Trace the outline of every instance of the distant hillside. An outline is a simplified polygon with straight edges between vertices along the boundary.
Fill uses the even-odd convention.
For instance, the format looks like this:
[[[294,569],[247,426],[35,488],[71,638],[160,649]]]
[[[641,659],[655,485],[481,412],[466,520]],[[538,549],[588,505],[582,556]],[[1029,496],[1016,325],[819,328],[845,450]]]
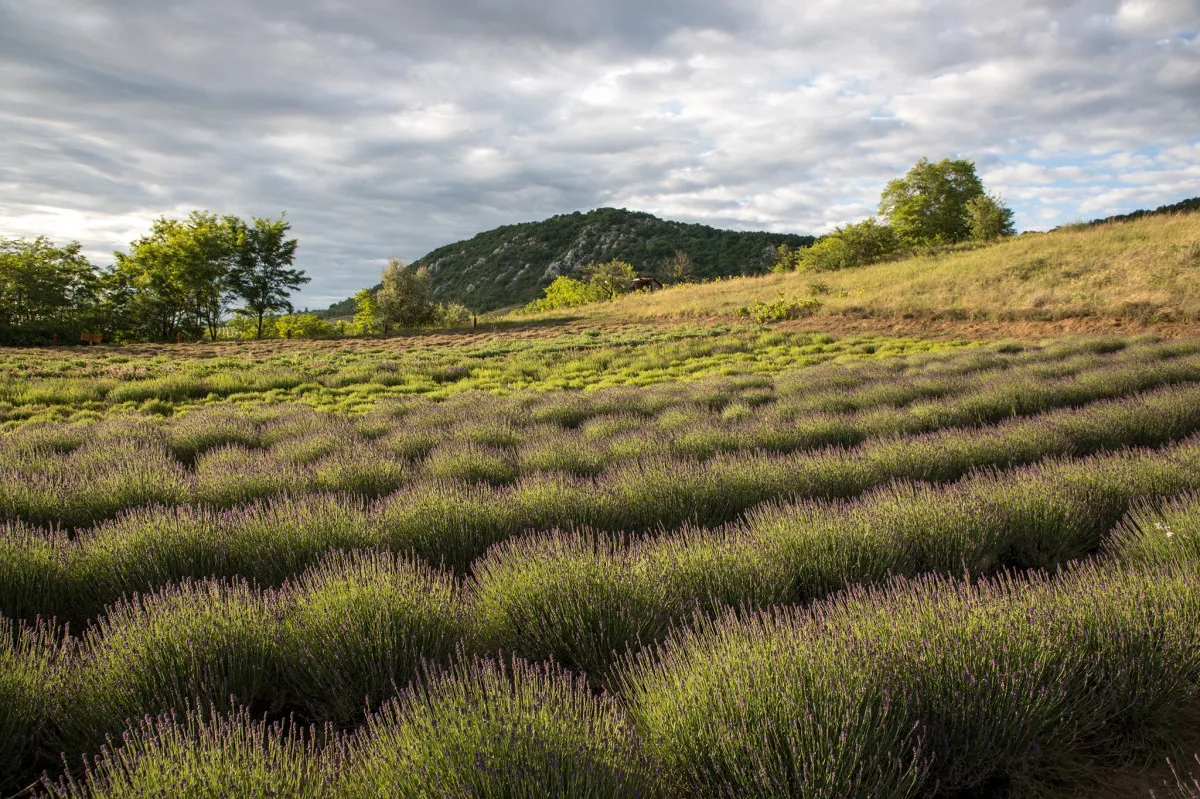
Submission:
[[[681,249],[692,257],[696,279],[761,274],[771,265],[771,254],[782,242],[794,247],[809,246],[814,240],[812,236],[722,230],[707,226],[662,220],[650,214],[604,207],[591,212],[560,215],[544,221],[503,226],[431,252],[415,262],[430,267],[436,300],[461,302],[477,312],[524,304],[535,298],[558,275],[572,275],[588,263],[621,258],[643,273],[655,273],[664,259]],[[354,314],[353,299],[347,299],[320,313],[326,317]]]
[[[1200,211],[1200,197],[1195,197],[1172,204],[1160,206],[1152,210],[1144,209],[1137,210],[1130,213],[1092,220],[1088,225],[1097,225],[1115,222],[1124,222],[1151,216]]]
[[[816,299],[813,324],[824,318],[899,320],[1006,321],[1084,319],[1200,324],[1200,212],[1145,215],[1123,223],[1072,226],[1048,233],[1026,233],[983,248],[966,248],[832,272],[795,272],[677,287],[647,295],[630,296],[560,312],[576,317],[629,321],[732,316],[739,307],[784,296]]]

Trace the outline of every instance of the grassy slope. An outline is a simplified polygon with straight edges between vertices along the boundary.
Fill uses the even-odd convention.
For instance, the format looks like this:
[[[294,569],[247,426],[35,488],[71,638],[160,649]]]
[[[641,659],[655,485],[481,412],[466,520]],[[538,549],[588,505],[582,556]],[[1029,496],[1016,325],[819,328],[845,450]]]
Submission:
[[[816,294],[823,304],[817,316],[993,320],[1091,317],[1190,322],[1200,320],[1200,212],[1040,234],[1026,234],[990,247],[908,259],[833,273],[798,273],[734,279],[698,285],[672,287],[651,296],[637,295],[609,303],[564,312],[575,317],[640,319],[725,316],[756,300],[772,300],[777,294],[806,296]]]

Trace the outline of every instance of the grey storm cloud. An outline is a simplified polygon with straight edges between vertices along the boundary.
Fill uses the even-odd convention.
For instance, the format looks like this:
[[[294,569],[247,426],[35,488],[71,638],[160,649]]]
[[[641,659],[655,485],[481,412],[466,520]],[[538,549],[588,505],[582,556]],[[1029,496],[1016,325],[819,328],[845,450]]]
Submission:
[[[147,229],[152,218],[202,208],[245,216],[287,213],[301,242],[299,262],[315,279],[298,300],[315,308],[372,282],[388,256],[410,257],[497,225],[612,204],[725,227],[817,232],[872,214],[882,185],[921,156],[972,158],[989,186],[1010,199],[1021,227],[1033,228],[1200,195],[1200,0],[1052,0],[995,4],[929,1],[819,2],[684,0],[446,0],[435,2],[96,0],[0,0],[0,235],[79,239],[99,263]]]

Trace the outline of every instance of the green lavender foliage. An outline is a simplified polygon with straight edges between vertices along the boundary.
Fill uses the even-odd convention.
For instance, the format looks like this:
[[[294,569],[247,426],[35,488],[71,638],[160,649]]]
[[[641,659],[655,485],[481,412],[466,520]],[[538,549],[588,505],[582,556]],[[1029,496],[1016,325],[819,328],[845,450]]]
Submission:
[[[310,719],[345,726],[362,721],[365,712],[396,694],[417,675],[422,664],[446,661],[466,635],[464,613],[454,581],[422,564],[410,563],[385,552],[362,552],[350,555],[335,554],[288,586],[279,597],[278,647],[278,678],[290,691],[289,705]]]
[[[1176,704],[1195,700],[1199,678],[1195,626],[1200,619],[1200,593],[1194,568],[1130,572],[1087,566],[1060,579],[1000,580],[971,585],[931,577],[876,590],[859,589],[808,610],[785,609],[744,619],[735,614],[672,637],[662,648],[631,660],[621,682],[632,719],[672,791],[693,796],[951,796],[1005,784],[1030,788],[1070,784],[1091,756],[1126,757],[1130,748],[1154,746],[1173,722]]]
[[[582,680],[554,665],[536,666],[519,661],[471,660],[416,685],[373,717],[353,742],[337,795],[349,797],[523,797],[594,798],[650,796],[652,773],[614,699],[591,694]]]
[[[324,746],[291,724],[256,721],[245,709],[226,716],[213,710],[165,715],[140,721],[117,743],[105,745],[77,778],[69,775],[56,781],[44,780],[45,796],[57,799],[84,797],[91,799],[149,799],[166,796],[197,799],[219,796],[252,797],[256,799],[284,796],[304,799],[329,796],[329,783],[336,772],[336,742]]]

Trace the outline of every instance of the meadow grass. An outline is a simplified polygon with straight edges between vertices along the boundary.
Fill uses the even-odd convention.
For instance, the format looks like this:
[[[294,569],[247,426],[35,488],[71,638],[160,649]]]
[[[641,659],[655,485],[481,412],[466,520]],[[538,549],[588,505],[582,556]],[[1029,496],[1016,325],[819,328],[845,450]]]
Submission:
[[[1196,628],[1194,525],[1200,477],[1200,341],[1105,339],[967,346],[743,328],[660,330],[635,327],[446,338],[444,352],[380,341],[264,346],[171,359],[158,348],[42,358],[0,352],[0,579],[0,725],[16,791],[51,770],[41,789],[54,795],[202,794],[220,785],[252,793],[317,779],[322,795],[623,796],[955,796],[1064,790],[1095,763],[1168,750],[1169,727],[1196,702],[1200,655],[1182,631]]]
[[[83,621],[125,593],[153,590],[183,578],[242,577],[275,586],[317,562],[327,550],[380,547],[464,574],[491,546],[529,531],[592,529],[608,533],[658,531],[690,526],[713,528],[741,519],[751,508],[769,502],[849,499],[894,481],[950,482],[979,469],[1011,469],[1050,458],[1170,444],[1200,430],[1200,388],[1182,387],[1012,421],[970,432],[954,429],[915,436],[868,441],[858,447],[776,455],[752,451],[717,455],[704,462],[655,455],[619,462],[593,478],[550,472],[498,486],[439,480],[407,486],[368,505],[369,499],[389,487],[386,459],[373,471],[368,460],[354,460],[368,484],[346,494],[306,494],[305,490],[348,487],[346,482],[319,483],[323,463],[269,474],[268,490],[244,481],[244,468],[195,479],[197,506],[136,509],[100,526],[75,531],[73,542],[52,527],[44,533],[15,522],[3,528],[4,569],[14,577],[0,592],[4,613],[21,618],[56,616]],[[1028,515],[1024,545],[1007,532],[1009,549],[988,550],[1000,544],[979,539],[974,554],[958,543],[940,557],[928,549],[918,561],[920,568],[950,569],[964,564],[984,570],[991,561],[1019,567],[1059,562],[1073,551],[1091,551],[1112,507],[1119,516],[1138,492],[1164,497],[1168,490],[1130,477],[1128,490],[1109,484],[1130,471],[1110,457],[1110,466],[1081,467],[1070,477],[1089,491],[1086,507],[1077,508],[1061,497],[1042,500],[1068,509],[1086,535],[1039,539],[1041,519]],[[1131,455],[1148,477],[1167,473],[1188,448],[1171,455]],[[222,512],[229,499],[213,502],[233,490],[250,502]],[[984,490],[1002,503],[1004,491],[1017,491],[1001,481]],[[1194,486],[1177,478],[1164,484],[1178,491]],[[928,510],[915,511],[910,526],[921,526]],[[204,462],[229,450],[214,450],[200,459]],[[895,558],[910,550],[890,547]],[[1036,510],[1053,520],[1053,508]],[[1091,486],[1084,475],[1101,474]]]
[[[955,430],[986,429],[975,447],[1014,418],[1066,420],[1054,412],[1082,408],[1074,424],[1087,426],[1096,413],[1111,413],[1099,400],[1119,401],[1152,390],[1147,401],[1159,409],[1169,396],[1186,398],[1200,376],[1200,359],[1186,351],[1161,360],[1138,349],[1139,361],[1107,361],[1076,373],[1069,381],[1029,382],[1010,372],[969,392],[900,407],[871,405],[846,414],[806,413],[794,419],[789,390],[776,386],[756,404],[746,395],[717,412],[688,394],[668,399],[657,417],[613,413],[607,400],[587,408],[600,414],[565,431],[543,422],[521,423],[540,398],[515,400],[490,422],[470,422],[480,411],[474,397],[448,404],[406,407],[401,429],[368,439],[351,423],[304,409],[276,406],[238,414],[210,413],[218,430],[228,421],[240,443],[223,443],[215,437],[182,445],[174,433],[176,422],[114,417],[91,426],[71,426],[65,439],[31,426],[0,449],[0,519],[83,528],[133,507],[184,502],[230,507],[280,495],[346,491],[374,499],[411,482],[443,478],[501,486],[527,475],[563,471],[604,481],[638,467],[630,461],[669,462],[708,461],[721,456],[804,453],[831,446],[874,446],[882,459],[888,447],[875,439],[895,437],[893,448],[911,460],[929,445],[955,438]],[[1163,439],[1140,414],[1157,412],[1147,407],[1110,431],[1110,445],[1154,443]],[[766,391],[760,381],[730,378],[742,392]],[[1070,453],[1108,446],[1093,430],[1094,443],[1083,441]],[[1188,423],[1178,411],[1163,415],[1157,424]],[[1028,446],[1009,442],[1013,463],[1019,462]],[[1129,422],[1151,427],[1138,439]],[[185,437],[193,436],[187,414],[181,416]],[[939,479],[937,471],[899,476]],[[1004,466],[1004,458],[992,455],[979,461]],[[923,440],[922,432],[945,437]],[[948,459],[947,470],[960,468]]]
[[[1200,488],[1200,444],[1194,441],[1166,451],[1125,452],[1079,461],[1051,462],[1005,474],[977,474],[951,486],[893,483],[855,500],[766,506],[753,511],[743,524],[712,530],[694,529],[632,540],[587,531],[528,536],[499,545],[471,567],[470,617],[487,649],[509,651],[531,659],[551,658],[603,681],[623,653],[657,642],[696,615],[716,616],[731,606],[744,609],[811,602],[853,585],[881,583],[895,575],[991,575],[1005,569],[1053,568],[1098,551],[1105,536],[1132,504]]]
[[[185,582],[173,588],[118,603],[85,632],[54,712],[55,742],[70,760],[85,752],[96,751],[107,735],[117,735],[141,718],[170,712],[185,713],[194,706],[230,712],[244,705],[258,714],[279,698],[269,679],[274,651],[272,646],[269,598],[252,591],[245,583]]]
[[[64,654],[61,635],[47,624],[30,627],[0,617],[0,788],[5,794],[23,788],[33,780],[28,778],[35,769],[30,766],[44,762],[45,728],[51,716],[50,698],[55,690],[59,667]]]
[[[149,592],[190,579],[240,577],[265,586],[277,586],[320,562],[330,550],[369,548],[377,543],[361,500],[343,496],[321,494],[261,501],[228,511],[186,507],[137,510],[82,534],[66,558],[65,582],[54,595],[75,596],[74,607],[59,604],[58,616],[83,622],[122,596]]]

